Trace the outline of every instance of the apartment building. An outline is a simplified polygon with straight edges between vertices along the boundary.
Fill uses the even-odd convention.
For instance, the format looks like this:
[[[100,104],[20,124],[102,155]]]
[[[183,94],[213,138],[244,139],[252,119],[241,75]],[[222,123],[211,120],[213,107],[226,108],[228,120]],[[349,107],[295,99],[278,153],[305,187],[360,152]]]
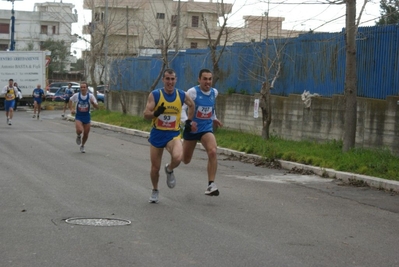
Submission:
[[[208,29],[212,41],[216,40],[220,30],[219,23],[222,16],[231,14],[233,4],[221,4],[220,1],[212,0],[205,1],[151,0],[84,0],[84,8],[92,11],[92,23],[83,27],[83,33],[92,35],[91,49],[95,50],[96,46],[100,48],[97,53],[102,54],[104,36],[108,35],[108,55],[127,55],[131,56],[146,55],[159,52],[160,48],[166,47],[170,50],[194,48],[208,48]],[[295,37],[302,32],[282,29],[283,17],[272,17],[266,16],[243,16],[245,25],[241,27],[227,27],[228,40],[227,44],[231,45],[235,42],[246,42],[261,41],[266,38],[276,38]]]
[[[212,40],[216,40],[219,28],[218,23],[219,17],[225,14],[230,14],[232,10],[232,4],[222,4],[211,1],[205,2],[199,2],[191,0],[187,2],[181,2],[174,0],[107,0],[84,0],[84,8],[92,10],[92,22],[88,25],[84,26],[83,33],[92,35],[92,48],[99,44],[106,34],[108,37],[108,50],[110,55],[140,55],[141,51],[152,50],[156,50],[166,46],[169,49],[206,48],[208,43],[208,34],[204,24],[206,23],[208,29]],[[108,2],[108,9],[105,8]]]
[[[298,31],[283,29],[282,24],[285,19],[284,17],[255,16],[244,16],[244,27],[229,27],[228,30],[229,37],[228,40],[228,46],[235,42],[260,42],[264,40],[264,39],[289,38],[297,37],[300,34],[305,32],[301,31]]]
[[[27,50],[34,51],[41,50],[41,43],[49,39],[56,41],[64,41],[66,45],[70,47],[72,42],[76,42],[77,38],[76,36],[71,35],[71,26],[78,21],[78,16],[75,10],[73,10],[75,6],[69,3],[55,2],[48,2],[44,3],[35,3],[33,11],[14,11],[15,23],[14,37],[15,43],[15,51],[22,50]],[[10,48],[11,32],[11,3],[10,5],[10,9],[0,9],[0,50],[5,51]],[[76,58],[71,56],[69,62],[66,62],[66,69],[69,69],[69,63],[73,62]],[[5,3],[1,6],[5,8]]]

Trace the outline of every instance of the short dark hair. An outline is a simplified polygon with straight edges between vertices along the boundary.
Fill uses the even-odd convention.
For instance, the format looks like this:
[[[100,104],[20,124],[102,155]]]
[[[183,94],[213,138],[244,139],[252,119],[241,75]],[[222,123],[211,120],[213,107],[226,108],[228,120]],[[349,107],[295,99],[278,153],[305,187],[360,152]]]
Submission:
[[[87,82],[85,81],[84,81],[79,84],[81,85],[82,84],[86,84],[87,89],[89,86]]]
[[[208,69],[201,69],[199,73],[199,78],[201,78],[202,74],[205,73],[213,73]]]
[[[13,79],[9,79],[9,81],[13,81]]]
[[[163,73],[163,76],[164,78],[166,73],[171,74],[175,74],[176,75],[175,71],[173,69],[169,68],[165,69]]]

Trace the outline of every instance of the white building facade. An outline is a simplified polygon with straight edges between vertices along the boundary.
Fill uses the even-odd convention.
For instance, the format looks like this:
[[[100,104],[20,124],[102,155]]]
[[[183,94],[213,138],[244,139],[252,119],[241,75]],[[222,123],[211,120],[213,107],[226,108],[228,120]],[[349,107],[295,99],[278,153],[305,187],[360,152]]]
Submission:
[[[72,23],[78,22],[78,15],[73,9],[75,6],[69,3],[53,2],[48,2],[44,3],[36,3],[34,7],[34,11],[15,11],[14,15],[15,19],[14,33],[15,51],[37,51],[42,50],[42,44],[49,39],[55,41],[64,41],[66,46],[70,47],[72,42],[76,42],[77,38],[76,36],[71,35],[71,31]],[[0,51],[6,51],[10,49],[11,33],[11,9],[0,9]],[[69,62],[65,65],[67,70],[69,70],[70,64],[76,62],[76,58],[70,55]]]

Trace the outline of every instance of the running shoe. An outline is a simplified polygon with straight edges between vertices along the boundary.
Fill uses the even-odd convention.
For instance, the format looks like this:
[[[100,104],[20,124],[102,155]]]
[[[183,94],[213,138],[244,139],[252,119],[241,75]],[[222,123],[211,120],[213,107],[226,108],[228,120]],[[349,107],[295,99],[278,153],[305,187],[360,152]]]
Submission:
[[[9,118],[7,118],[7,125],[9,122]]]
[[[81,153],[85,153],[85,149],[84,146],[80,146],[80,151]]]
[[[167,177],[167,181],[166,182],[168,187],[170,188],[174,188],[176,184],[175,176],[174,175],[173,171],[171,172],[170,173],[167,169],[168,165],[167,163],[165,166],[165,172]]]
[[[39,120],[39,113],[37,116],[37,120]]]
[[[81,144],[81,135],[77,135],[76,140],[76,144],[79,145]]]
[[[8,119],[8,125],[12,125],[11,119]]]
[[[156,190],[153,189],[151,193],[151,195],[149,199],[149,202],[152,203],[158,203],[159,201],[158,197],[159,193],[159,192],[160,191]]]
[[[214,182],[212,182],[207,188],[205,192],[205,195],[212,196],[217,196],[219,195],[219,191]]]
[[[32,117],[32,118],[36,118],[36,117],[35,113]]]
[[[62,114],[61,117],[65,117],[65,114]]]

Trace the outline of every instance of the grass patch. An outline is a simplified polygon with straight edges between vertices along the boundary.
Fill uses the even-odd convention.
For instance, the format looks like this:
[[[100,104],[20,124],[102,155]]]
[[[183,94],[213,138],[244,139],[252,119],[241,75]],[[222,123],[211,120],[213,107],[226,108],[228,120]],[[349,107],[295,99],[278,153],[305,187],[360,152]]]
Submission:
[[[323,143],[319,143],[311,141],[296,141],[284,140],[273,135],[269,140],[263,140],[261,136],[241,131],[233,130],[226,128],[218,128],[215,134],[218,146],[252,154],[256,154],[270,160],[279,159],[325,168],[329,168],[341,171],[373,176],[386,179],[399,181],[399,158],[395,156],[387,149],[363,149],[357,148],[345,153],[342,152],[342,142],[336,141],[331,141]],[[125,115],[119,112],[113,112],[100,109],[92,112],[92,120],[109,124],[145,131],[150,131],[151,127],[151,122],[141,117],[137,116]]]

